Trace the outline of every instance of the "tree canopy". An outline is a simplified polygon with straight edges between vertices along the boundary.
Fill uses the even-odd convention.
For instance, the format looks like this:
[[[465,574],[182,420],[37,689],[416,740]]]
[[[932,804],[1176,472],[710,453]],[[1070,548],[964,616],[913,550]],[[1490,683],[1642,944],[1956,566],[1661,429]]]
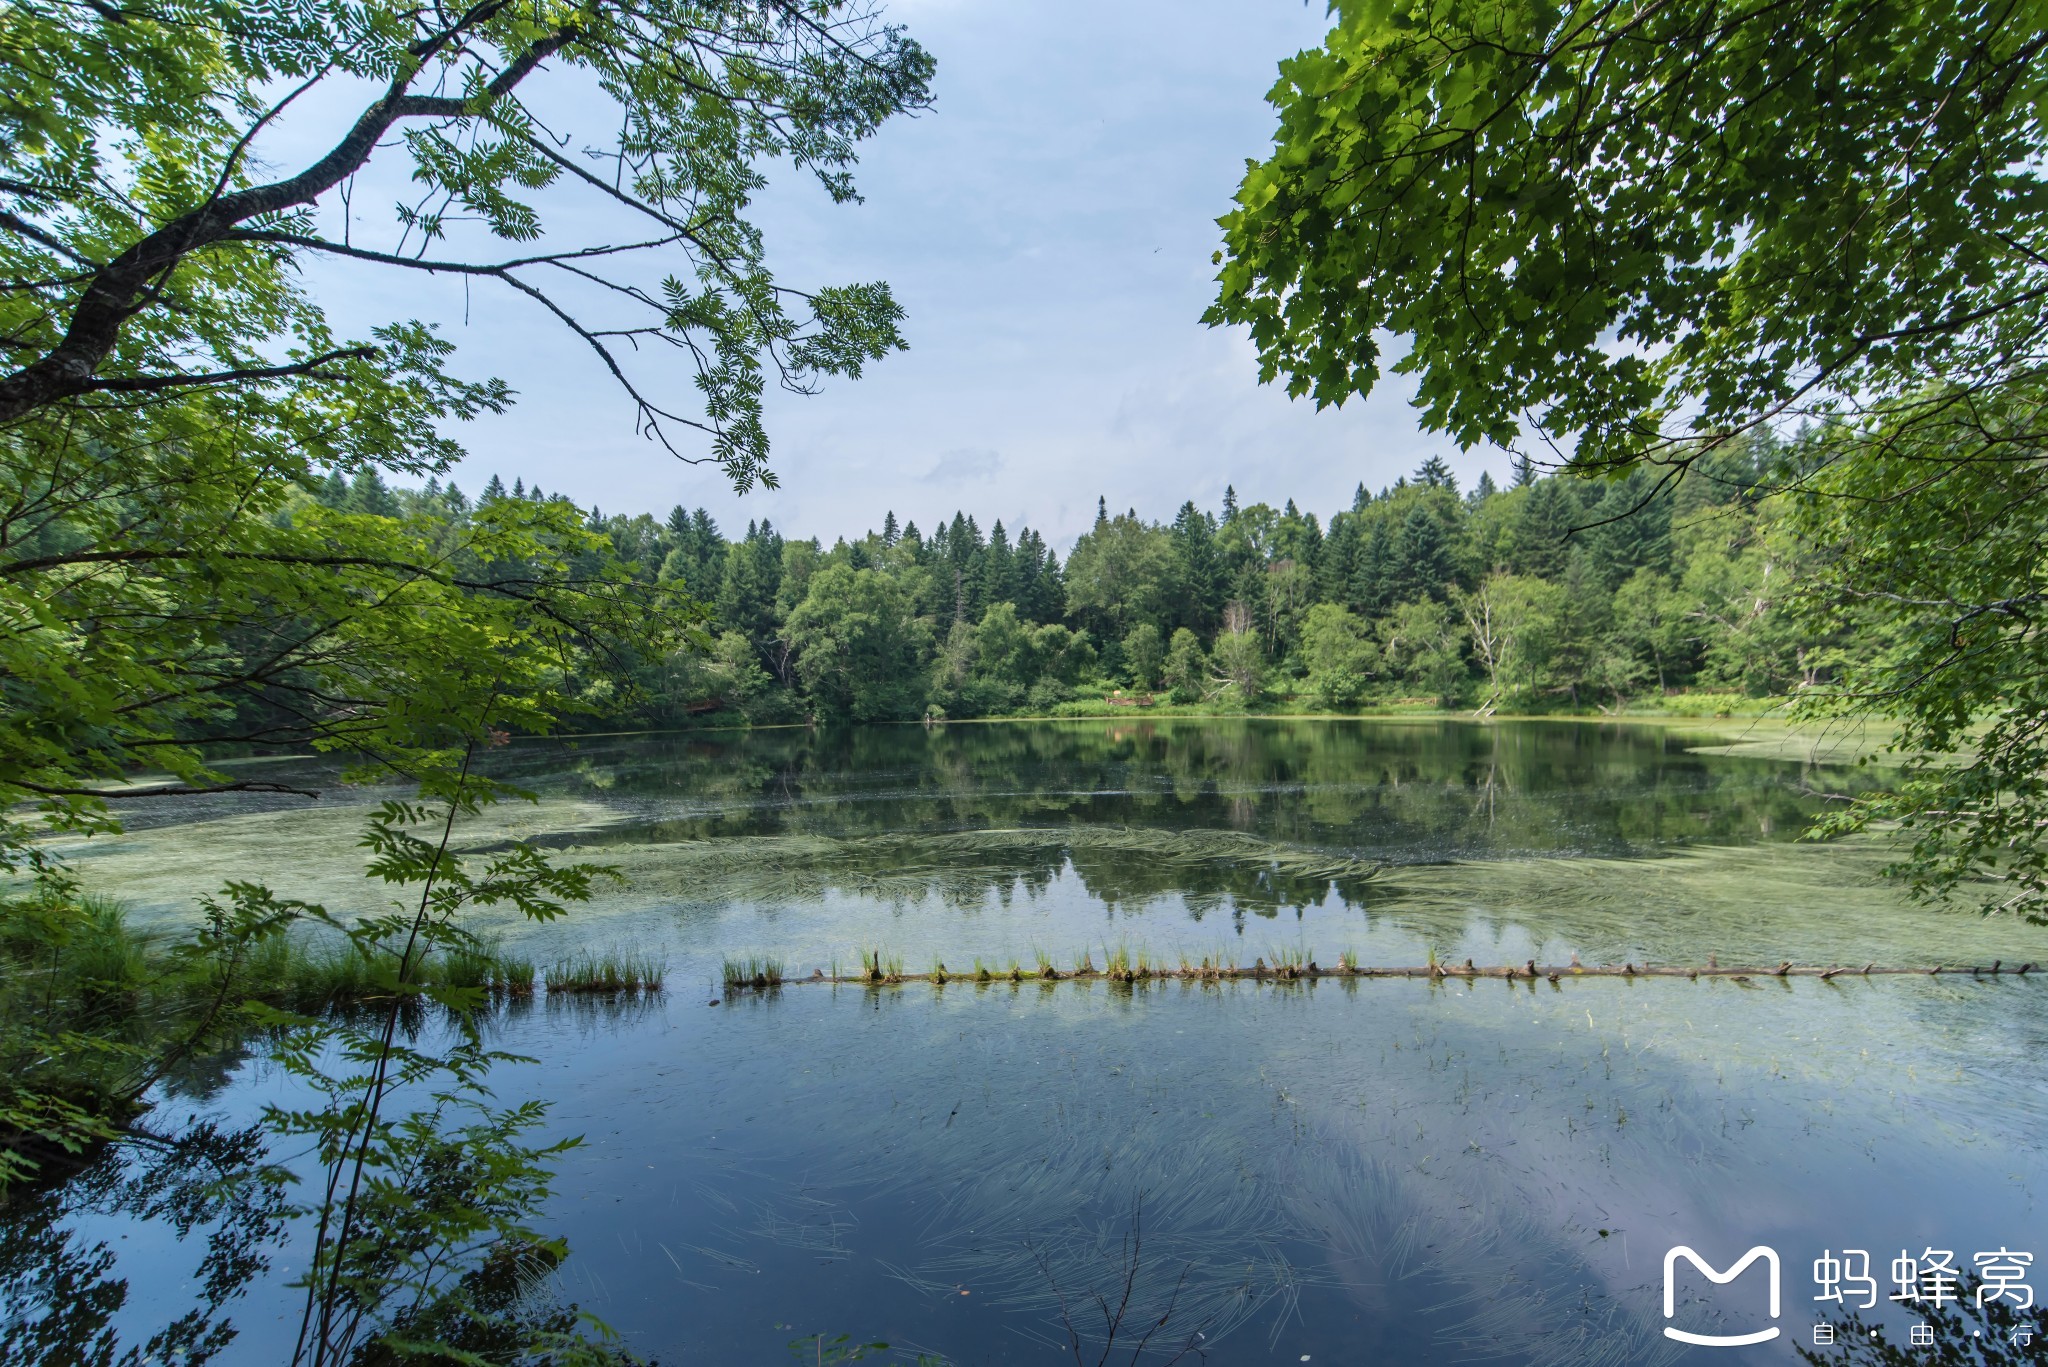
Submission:
[[[1901,869],[1930,894],[1988,881],[1985,906],[2048,917],[2048,796],[2041,776],[2048,703],[2039,690],[2048,454],[2048,123],[2048,17],[2038,5],[1982,0],[1865,4],[1598,3],[1564,7],[1511,0],[1337,0],[1325,45],[1282,64],[1273,155],[1249,166],[1229,215],[1211,322],[1249,325],[1264,377],[1325,405],[1370,391],[1382,376],[1380,335],[1394,332],[1408,347],[1392,369],[1416,378],[1423,423],[1466,444],[1541,442],[1578,473],[1615,473],[1648,462],[1673,478],[1732,441],[1804,425],[1794,459],[1762,474],[1791,498],[1777,525],[1801,549],[1805,575],[1777,597],[1809,642],[1853,628],[1862,650],[1811,653],[1805,705],[1893,718],[1906,781],[1856,804],[1831,830],[1896,819],[1918,832]],[[1471,618],[1490,674],[1510,680],[1542,653],[1528,630],[1498,631],[1491,608],[1537,601],[1504,585]],[[1748,613],[1707,555],[1688,567],[1686,594],[1731,623]],[[1661,675],[1670,616],[1637,588],[1623,596]],[[1620,499],[1558,532],[1609,535],[1640,504]],[[1589,662],[1616,683],[1635,665],[1615,655]],[[1750,666],[1731,656],[1719,668],[1740,678]],[[1726,637],[1756,647],[1770,629]]]
[[[773,481],[760,403],[769,379],[801,391],[900,347],[899,311],[884,284],[794,290],[776,281],[747,210],[771,163],[785,161],[846,201],[857,145],[890,116],[925,104],[932,59],[868,7],[792,0],[489,0],[456,9],[389,3],[26,0],[0,9],[0,770],[0,803],[39,802],[46,822],[95,827],[122,798],[265,786],[217,767],[222,743],[341,751],[362,768],[422,775],[505,732],[548,730],[571,711],[624,707],[644,665],[703,639],[688,591],[703,555],[779,576],[780,542],[730,549],[702,529],[673,548],[692,573],[637,582],[633,559],[568,503],[489,489],[474,505],[436,480],[463,452],[452,429],[512,401],[502,382],[451,375],[452,346],[424,322],[396,318],[354,339],[335,332],[305,270],[316,259],[345,271],[434,275],[508,290],[609,370],[647,436],[682,459],[718,462],[739,488]],[[0,822],[0,864],[47,863],[23,821]],[[628,357],[649,350],[675,359],[687,381],[636,373]],[[759,666],[742,651],[729,672],[740,695]],[[393,488],[379,471],[429,481],[428,493]],[[382,216],[366,203],[395,185],[404,197]],[[647,396],[691,392],[694,410]]]
[[[1225,229],[1212,322],[1249,324],[1265,377],[1326,405],[1370,391],[1382,375],[1381,331],[1408,344],[1393,370],[1417,377],[1423,423],[1464,443],[1517,444],[1525,423],[1587,465],[1683,451],[1791,415],[1840,416],[1910,399],[1935,375],[1965,391],[2038,379],[2048,270],[2048,186],[2042,179],[2048,31],[2039,6],[1996,0],[1794,5],[1774,1],[1557,5],[1513,0],[1336,0],[1326,43],[1285,62],[1269,98],[1279,112],[1273,154],[1248,167]]]
[[[926,102],[930,56],[866,8],[783,0],[491,0],[452,9],[375,0],[247,5],[235,0],[138,0],[118,6],[27,0],[0,12],[0,325],[8,353],[0,380],[0,425],[60,406],[110,422],[159,397],[227,389],[259,394],[294,439],[316,434],[381,459],[414,466],[448,453],[430,423],[503,402],[502,386],[451,382],[428,328],[399,320],[362,339],[337,338],[297,275],[318,256],[375,271],[443,274],[512,290],[596,356],[625,390],[644,432],[679,456],[720,461],[740,489],[771,478],[759,402],[768,377],[799,391],[900,347],[898,306],[881,283],[798,290],[776,282],[745,209],[774,157],[812,173],[835,200],[852,199],[854,147],[890,115]],[[313,154],[279,171],[264,155],[275,124],[332,101],[353,104]],[[671,407],[631,373],[625,353],[652,345],[682,360],[702,401],[695,412]],[[537,92],[568,82],[602,131],[554,126]],[[411,188],[382,224],[351,201],[356,176]]]

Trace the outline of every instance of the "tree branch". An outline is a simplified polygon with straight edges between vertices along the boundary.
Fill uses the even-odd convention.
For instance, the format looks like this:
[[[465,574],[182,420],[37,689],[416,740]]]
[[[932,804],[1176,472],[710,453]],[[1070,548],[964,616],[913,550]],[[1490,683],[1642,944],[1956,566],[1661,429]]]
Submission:
[[[315,373],[320,366],[341,360],[370,359],[378,354],[375,347],[365,345],[331,352],[305,361],[282,366],[233,370],[194,375],[171,375],[89,380],[87,388],[92,392],[148,392],[176,387],[249,382]]]
[[[18,780],[12,785],[25,791],[48,797],[78,796],[108,799],[126,799],[171,796],[190,796],[237,792],[276,793],[316,798],[321,796],[320,791],[267,782],[249,781],[206,787],[176,784],[139,788],[59,787]]]
[[[531,44],[473,98],[413,95],[407,91],[427,58],[458,33],[497,12],[503,3],[486,3],[471,10],[434,40],[418,65],[394,77],[382,97],[365,109],[347,134],[327,154],[293,177],[217,196],[148,234],[98,269],[75,305],[64,338],[40,358],[0,379],[0,423],[9,423],[52,403],[93,390],[95,372],[113,350],[128,319],[150,303],[163,280],[191,253],[218,241],[245,220],[312,203],[366,163],[381,138],[399,120],[411,117],[466,118],[478,117],[578,34],[574,26],[564,27]]]

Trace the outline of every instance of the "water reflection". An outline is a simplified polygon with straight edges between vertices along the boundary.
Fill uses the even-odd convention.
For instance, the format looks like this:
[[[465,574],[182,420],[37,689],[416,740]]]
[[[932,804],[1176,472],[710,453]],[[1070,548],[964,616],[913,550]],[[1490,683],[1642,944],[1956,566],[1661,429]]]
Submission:
[[[541,789],[593,797],[642,817],[609,834],[611,839],[666,841],[767,834],[943,831],[1075,823],[1249,832],[1274,842],[1338,846],[1354,857],[1410,861],[1536,852],[1624,854],[1683,840],[1744,841],[1795,836],[1818,805],[1816,790],[1845,791],[1865,780],[1851,767],[1691,753],[1726,737],[1663,727],[1526,722],[1485,725],[1453,721],[1247,722],[1093,723],[880,728],[835,732],[780,730],[681,740],[658,738],[525,747],[506,758],[506,774]]]
[[[1659,1363],[1686,1351],[1660,1336],[1659,1258],[1673,1241],[1728,1255],[1770,1241],[1795,1271],[1828,1247],[2027,1247],[2048,1162],[2048,1000],[2038,979],[1524,983],[920,984],[869,990],[806,985],[728,1000],[713,987],[722,954],[774,951],[799,975],[879,945],[924,964],[1073,953],[1123,938],[1159,953],[1256,955],[1283,941],[1374,962],[1607,960],[2048,961],[2048,932],[1907,907],[1878,877],[1883,848],[1795,842],[1821,797],[1863,780],[1844,767],[1692,750],[1712,737],[1670,727],[1250,722],[912,728],[613,739],[512,747],[501,762],[543,797],[470,833],[475,847],[528,836],[620,865],[627,888],[534,938],[535,958],[596,940],[667,955],[670,990],[628,1003],[546,999],[501,1013],[492,1040],[541,1062],[501,1076],[501,1098],[549,1100],[560,1133],[580,1133],[547,1219],[578,1250],[552,1281],[664,1360],[774,1362],[795,1332],[854,1332],[976,1363],[1043,1362],[1104,1324],[1072,1310],[1128,1283],[1133,1323],[1172,1312],[1154,1347],[1199,1340],[1208,1361]],[[238,859],[339,908],[361,883],[351,807],[220,804],[89,851],[87,878],[171,916]],[[213,1073],[228,1111],[279,1098],[259,1067],[227,1060]],[[120,1275],[174,1288],[195,1250],[160,1240]],[[50,1206],[38,1238],[114,1247],[83,1215]],[[226,1360],[275,1360],[264,1316],[248,1316]],[[282,1273],[257,1269],[252,1298],[273,1295]]]
[[[264,1151],[256,1129],[228,1130],[205,1122],[172,1141],[139,1143],[122,1151],[103,1153],[59,1187],[13,1192],[0,1212],[0,1360],[25,1367],[91,1367],[170,1362],[197,1364],[211,1361],[236,1340],[230,1305],[267,1272],[283,1227],[282,1194],[260,1176]],[[154,1280],[176,1278],[185,1295],[143,1331],[122,1322],[131,1297],[130,1278],[139,1274]],[[139,1259],[116,1248],[136,1235],[155,1238],[157,1256]]]

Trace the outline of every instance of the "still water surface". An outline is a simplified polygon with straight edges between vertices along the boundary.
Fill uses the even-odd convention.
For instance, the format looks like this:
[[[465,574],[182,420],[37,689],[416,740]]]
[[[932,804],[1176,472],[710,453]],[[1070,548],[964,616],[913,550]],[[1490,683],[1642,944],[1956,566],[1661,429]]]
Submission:
[[[620,739],[513,746],[504,770],[541,797],[469,833],[478,849],[519,836],[619,866],[628,882],[556,927],[495,926],[541,961],[576,946],[632,945],[668,960],[668,991],[631,1005],[539,1001],[503,1014],[498,1038],[539,1063],[502,1072],[500,1097],[548,1099],[551,1131],[586,1138],[566,1159],[546,1223],[575,1246],[559,1288],[663,1363],[776,1363],[799,1334],[847,1332],[972,1363],[1070,1362],[1066,1324],[1100,1338],[1092,1297],[1137,1273],[1129,1326],[1174,1313],[1153,1343],[1196,1344],[1212,1363],[1789,1361],[1815,1320],[1811,1266],[1824,1250],[2018,1250],[2048,1255],[2039,1199],[2048,1176],[2048,998],[2037,979],[1427,982],[821,986],[726,1000],[714,984],[722,956],[773,952],[798,976],[882,947],[915,970],[1132,949],[1249,962],[1284,949],[1382,964],[1458,961],[1949,963],[2048,961],[2048,932],[1908,905],[1880,877],[1882,847],[1796,840],[1820,805],[1868,780],[1827,748],[1644,724],[1391,722],[1051,723]],[[371,793],[322,800],[222,800],[146,814],[126,836],[73,849],[89,885],[126,896],[142,918],[178,919],[228,872],[345,909],[364,895],[353,830]],[[1724,1266],[1757,1243],[1777,1248],[1785,1268],[1781,1340],[1743,1353],[1685,1348],[1662,1335],[1663,1253],[1680,1242]],[[182,1312],[202,1240],[96,1208],[86,1191],[42,1237],[109,1246],[131,1336]],[[250,1279],[223,1362],[277,1360],[290,1249]],[[1692,1280],[1679,1295],[1686,1328],[1738,1333],[1768,1323],[1760,1287]],[[173,1105],[244,1118],[284,1085],[258,1060]]]

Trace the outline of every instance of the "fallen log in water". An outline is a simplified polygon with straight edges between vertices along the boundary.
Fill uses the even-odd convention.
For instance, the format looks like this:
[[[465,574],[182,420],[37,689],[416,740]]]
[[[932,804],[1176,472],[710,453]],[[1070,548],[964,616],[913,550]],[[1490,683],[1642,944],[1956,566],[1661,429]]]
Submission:
[[[1012,968],[970,975],[939,969],[931,973],[887,972],[873,962],[859,975],[826,974],[822,969],[794,982],[873,985],[925,982],[939,986],[969,982],[1111,982],[1115,983],[1244,981],[1282,983],[1325,980],[1385,978],[1474,981],[1487,978],[1534,983],[1540,979],[1555,984],[1574,978],[1684,978],[1690,980],[1814,977],[1829,983],[1841,977],[1932,976],[1949,975],[2028,977],[2038,966],[2030,962],[2008,970],[2000,959],[1989,965],[1879,966],[1797,965],[1785,960],[1774,966],[1729,967],[1710,958],[1706,965],[1657,965],[1629,962],[1618,965],[1540,965],[1529,959],[1519,965],[1479,966],[1468,960],[1459,965],[1382,966],[1298,964],[1267,965],[1262,959],[1250,967],[1209,965],[1174,967],[1126,964],[1098,970],[1086,962],[1072,970]],[[728,992],[780,986],[785,980],[727,982]]]

